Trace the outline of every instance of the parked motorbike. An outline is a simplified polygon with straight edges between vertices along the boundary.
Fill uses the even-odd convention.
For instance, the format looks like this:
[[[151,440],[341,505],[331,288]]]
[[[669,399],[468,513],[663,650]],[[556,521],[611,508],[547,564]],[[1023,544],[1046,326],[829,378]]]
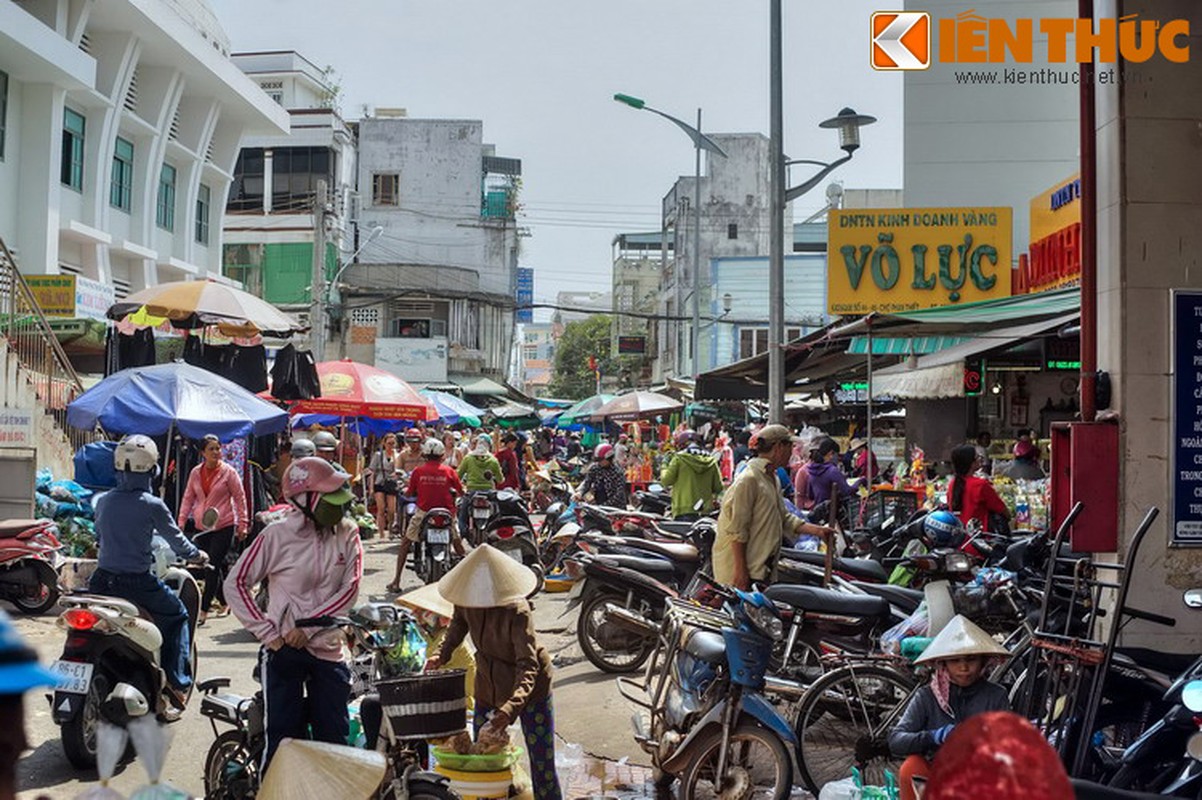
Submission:
[[[483,526],[481,541],[494,547],[533,571],[537,578],[536,592],[542,589],[545,576],[545,571],[541,560],[539,547],[525,502],[518,493],[507,490],[500,490],[489,494],[491,514]],[[473,497],[472,515],[475,520],[477,497]]]
[[[671,492],[660,484],[652,483],[643,491],[635,492],[635,504],[640,512],[658,515],[669,515],[671,508]]]
[[[58,585],[58,569],[61,559],[59,552],[63,546],[57,536],[57,529],[53,521],[45,519],[35,520],[12,519],[0,522],[0,598],[13,604],[18,611],[29,614],[39,614],[51,608],[57,601],[60,593]]]
[[[78,769],[95,768],[97,723],[106,704],[129,705],[120,698],[132,695],[138,703],[167,723],[178,719],[173,703],[168,697],[169,685],[160,663],[161,633],[152,620],[134,604],[119,598],[90,594],[67,594],[60,600],[64,610],[57,622],[58,627],[66,631],[67,637],[61,657],[51,667],[60,679],[54,689],[51,708],[54,722],[60,726],[62,746],[69,761]],[[200,595],[197,583],[186,569],[172,565],[161,578],[181,599],[191,621],[198,618]],[[197,675],[197,650],[194,638],[195,625],[188,625],[190,654],[190,674]]]
[[[1202,715],[1202,658],[1198,658],[1176,679],[1163,696],[1164,702],[1172,704],[1170,709],[1123,752],[1120,767],[1106,783],[1110,787],[1155,792],[1163,796],[1197,798],[1202,792]],[[1187,606],[1202,609],[1202,590],[1193,589],[1183,595]]]
[[[414,558],[415,572],[426,583],[436,582],[453,566],[454,558],[451,545],[453,518],[452,511],[444,508],[435,508],[426,512],[419,529],[418,546],[415,550]]]
[[[688,800],[701,796],[760,797],[783,800],[792,792],[796,739],[788,723],[763,695],[772,648],[783,637],[784,627],[775,605],[761,593],[733,591],[725,594],[725,611],[715,611],[672,600],[658,633],[658,647],[643,680],[619,679],[619,687],[625,698],[643,709],[634,715],[635,740],[651,756],[659,788],[666,788],[676,779],[681,780],[680,798]]]

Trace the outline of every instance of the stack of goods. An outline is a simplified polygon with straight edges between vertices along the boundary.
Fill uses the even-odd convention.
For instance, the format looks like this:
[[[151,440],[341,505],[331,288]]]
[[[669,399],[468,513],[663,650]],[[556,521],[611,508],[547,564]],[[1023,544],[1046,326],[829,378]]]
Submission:
[[[94,492],[71,480],[54,480],[49,468],[41,468],[37,474],[35,492],[35,513],[37,517],[54,520],[58,528],[58,536],[64,545],[64,555],[77,558],[93,555],[95,550],[95,534],[91,498]]]
[[[1014,480],[1004,476],[995,476],[992,481],[994,486],[1002,500],[1007,504],[1013,529],[1027,529],[1046,530],[1048,526],[1048,494],[1050,485],[1048,479],[1028,480]]]
[[[467,731],[462,731],[454,736],[435,743],[432,752],[438,764],[448,769],[469,772],[493,772],[508,769],[516,762],[522,751],[510,743],[507,733],[503,732],[497,737],[487,737],[488,727],[482,729],[481,739],[474,742]]]

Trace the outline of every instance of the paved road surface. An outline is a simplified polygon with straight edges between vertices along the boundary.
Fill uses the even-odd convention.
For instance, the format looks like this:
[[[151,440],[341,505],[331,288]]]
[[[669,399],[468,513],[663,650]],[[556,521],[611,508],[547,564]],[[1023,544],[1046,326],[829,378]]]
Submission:
[[[630,738],[630,706],[618,695],[612,676],[601,674],[581,657],[574,633],[575,612],[559,619],[567,595],[547,595],[536,601],[536,623],[542,642],[556,659],[555,698],[558,730],[564,741],[580,744],[585,752],[613,759],[628,757],[632,763],[646,764],[646,758]],[[44,696],[31,692],[26,699],[28,736],[32,749],[22,760],[19,769],[20,797],[71,798],[97,781],[96,773],[77,773],[66,760]],[[199,677],[230,676],[233,691],[250,693],[256,688],[250,674],[259,650],[256,641],[231,617],[212,620],[199,630]],[[174,738],[162,778],[185,790],[200,794],[203,789],[203,761],[213,736],[207,720],[199,715],[196,698],[182,720],[169,726]],[[366,545],[365,574],[360,601],[385,599],[384,588],[393,571],[395,544],[369,541]],[[20,630],[46,663],[58,657],[64,639],[52,613],[41,617],[14,617]],[[142,766],[131,763],[112,780],[112,787],[127,795],[147,782]],[[406,572],[407,585],[418,585],[415,576]]]

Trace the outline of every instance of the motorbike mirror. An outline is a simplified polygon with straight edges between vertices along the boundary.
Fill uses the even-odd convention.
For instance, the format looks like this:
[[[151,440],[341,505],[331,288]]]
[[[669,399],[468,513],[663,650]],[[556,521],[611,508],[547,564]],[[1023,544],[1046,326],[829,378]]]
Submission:
[[[664,492],[664,488],[661,484],[657,483],[650,483],[647,488],[648,492],[655,494],[660,494]]]
[[[1191,711],[1197,713],[1202,712],[1202,680],[1193,680],[1186,683],[1182,690],[1182,704]]]
[[[1196,761],[1202,761],[1202,733],[1194,733],[1187,742],[1186,749],[1187,754]]]
[[[1192,589],[1186,591],[1183,596],[1185,604],[1190,608],[1202,608],[1202,589]]]
[[[700,511],[703,506],[704,500],[700,498],[694,503],[693,507],[694,511]]]

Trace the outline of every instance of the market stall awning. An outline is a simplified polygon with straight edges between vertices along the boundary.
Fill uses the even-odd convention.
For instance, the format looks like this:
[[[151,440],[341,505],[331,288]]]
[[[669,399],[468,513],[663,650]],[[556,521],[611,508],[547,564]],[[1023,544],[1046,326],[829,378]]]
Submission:
[[[493,397],[508,397],[511,391],[505,386],[486,377],[480,376],[458,375],[450,375],[449,380],[461,388],[464,394]]]
[[[895,355],[899,356],[924,355],[941,351],[955,346],[965,341],[965,337],[953,336],[894,336],[883,335],[872,337],[872,350],[875,355]],[[868,336],[856,336],[851,341],[847,349],[848,353],[862,355],[868,353]]]
[[[873,396],[890,396],[901,399],[932,399],[964,396],[963,381],[963,360],[1008,348],[1026,339],[1047,334],[1076,320],[1080,314],[1074,312],[1027,324],[995,329],[972,337],[956,345],[917,359],[914,365],[900,364],[880,370],[873,376],[872,391]]]

